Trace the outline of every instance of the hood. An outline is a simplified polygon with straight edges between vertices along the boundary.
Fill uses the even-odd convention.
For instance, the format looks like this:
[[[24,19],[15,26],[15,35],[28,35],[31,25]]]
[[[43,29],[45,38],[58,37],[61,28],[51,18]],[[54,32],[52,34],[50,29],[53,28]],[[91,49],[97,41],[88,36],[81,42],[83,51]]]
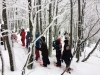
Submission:
[[[39,36],[39,34],[36,34],[35,37],[38,38]]]
[[[43,35],[40,40],[45,42],[45,37]]]
[[[64,43],[67,44],[68,44],[68,40],[65,40]]]
[[[60,43],[60,41],[58,40],[56,40],[56,45],[59,45]]]
[[[56,39],[60,41],[61,41],[61,38]]]
[[[22,27],[22,31],[26,31],[23,29]]]
[[[30,35],[30,32],[28,30],[27,35]]]

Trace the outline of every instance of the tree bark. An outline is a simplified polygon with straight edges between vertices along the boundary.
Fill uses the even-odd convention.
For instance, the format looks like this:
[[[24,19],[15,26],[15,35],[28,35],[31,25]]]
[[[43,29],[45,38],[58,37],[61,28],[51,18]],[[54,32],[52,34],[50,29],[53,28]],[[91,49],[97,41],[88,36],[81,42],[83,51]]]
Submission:
[[[73,30],[72,32],[73,24],[73,4],[72,0],[70,0],[70,4],[71,10],[70,9],[71,14],[70,27],[70,49],[72,49],[72,34]]]
[[[30,36],[30,45],[33,39],[33,33],[32,35],[33,28],[31,20],[31,7],[30,9],[31,5],[31,0],[28,0],[29,6],[30,6],[29,9],[30,13],[29,11],[29,24]],[[33,67],[33,63],[30,62],[34,62],[33,61],[34,54],[33,56],[34,52],[33,49],[33,45],[30,49],[29,47],[29,51],[32,51],[30,56],[28,64],[29,63],[31,63],[31,64],[27,66],[28,69],[32,69]]]
[[[1,50],[0,52],[0,56],[2,64],[2,73],[1,71],[2,74],[0,75],[4,75],[4,62]]]
[[[40,23],[40,33],[42,34],[43,33],[42,28],[42,14],[40,10],[39,15],[40,19],[39,17]],[[38,0],[39,5],[41,5],[41,0]],[[41,8],[41,6],[39,6],[39,11]]]
[[[54,32],[54,39],[55,41],[58,37],[58,32],[57,28],[58,30],[57,23],[57,18],[55,21]],[[58,3],[57,1],[56,10],[56,17],[58,13]],[[55,12],[54,11],[54,13],[55,13]]]
[[[77,53],[76,52],[77,63],[79,61],[80,55],[80,47],[79,46],[81,42],[81,2],[82,1],[78,0],[78,42],[77,47],[79,47]]]
[[[49,56],[51,56],[52,50],[52,25],[49,29]],[[52,21],[52,4],[49,4],[49,25]]]
[[[10,36],[8,34],[10,33],[8,32],[6,32],[5,35],[8,35],[8,36],[5,36],[5,38],[8,50],[9,58],[10,66],[10,70],[13,71],[15,70],[15,66],[14,59],[12,51],[13,51],[11,45],[9,38],[10,40]],[[5,29],[5,30],[9,30],[7,24],[7,20],[6,9],[3,9],[2,15],[4,23]],[[4,3],[3,8],[7,7],[6,6],[6,4],[5,0],[3,0],[3,5]]]

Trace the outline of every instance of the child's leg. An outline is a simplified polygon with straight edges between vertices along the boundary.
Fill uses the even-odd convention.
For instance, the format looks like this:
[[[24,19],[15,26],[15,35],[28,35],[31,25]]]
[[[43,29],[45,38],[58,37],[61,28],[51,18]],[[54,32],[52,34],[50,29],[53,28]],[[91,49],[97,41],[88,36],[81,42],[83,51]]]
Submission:
[[[44,56],[42,57],[43,63],[43,67],[47,67],[47,63],[46,56]]]

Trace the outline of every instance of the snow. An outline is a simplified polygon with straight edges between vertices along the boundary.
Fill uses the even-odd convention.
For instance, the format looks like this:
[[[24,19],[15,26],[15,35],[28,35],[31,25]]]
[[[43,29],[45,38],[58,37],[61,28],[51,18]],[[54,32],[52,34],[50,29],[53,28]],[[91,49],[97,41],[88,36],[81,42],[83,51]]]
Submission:
[[[100,57],[99,59],[100,55],[100,51],[98,50],[96,50],[86,62],[81,62],[81,61],[78,63],[76,63],[76,58],[73,58],[71,65],[71,66],[74,70],[72,71],[71,75],[96,75],[100,75],[99,69],[100,67]],[[21,46],[21,43],[20,38],[19,38],[18,38],[18,42],[15,42],[14,45],[14,49],[13,47],[15,57],[16,67],[16,71],[12,72],[10,70],[9,62],[8,51],[6,50],[4,50],[3,46],[0,46],[2,50],[1,50],[3,54],[4,61],[5,71],[4,75],[21,75],[21,72],[27,58],[28,53],[26,48]],[[49,57],[50,59],[51,64],[47,66],[49,67],[47,68],[45,68],[38,65],[40,64],[34,61],[34,69],[30,70],[26,69],[26,75],[62,75],[60,74],[64,71],[65,67],[64,69],[65,65],[64,61],[62,64],[64,67],[62,68],[58,68],[54,66],[53,62],[56,61],[55,55],[55,51],[53,49],[53,52],[52,57]],[[90,48],[88,47],[85,48],[86,52],[85,53],[86,55],[92,50],[95,45],[96,44],[92,44]],[[84,52],[82,53],[83,57],[80,58],[83,59],[84,57]],[[63,75],[70,75],[70,74],[66,73]],[[0,70],[1,68],[1,60],[0,62]],[[21,36],[18,35],[18,37],[19,37]]]

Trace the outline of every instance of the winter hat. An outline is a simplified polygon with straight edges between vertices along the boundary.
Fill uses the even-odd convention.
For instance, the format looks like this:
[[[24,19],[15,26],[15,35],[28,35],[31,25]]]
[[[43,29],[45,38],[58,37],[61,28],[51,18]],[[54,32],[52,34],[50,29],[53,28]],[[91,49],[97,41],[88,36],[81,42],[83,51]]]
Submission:
[[[61,41],[61,38],[56,39],[60,41]]]
[[[40,40],[43,41],[45,41],[45,37],[43,35]]]
[[[22,27],[22,31],[24,31],[24,29]]]
[[[66,43],[64,44],[68,44],[68,40],[63,41]]]
[[[35,37],[38,38],[39,36],[39,34],[36,34]]]

